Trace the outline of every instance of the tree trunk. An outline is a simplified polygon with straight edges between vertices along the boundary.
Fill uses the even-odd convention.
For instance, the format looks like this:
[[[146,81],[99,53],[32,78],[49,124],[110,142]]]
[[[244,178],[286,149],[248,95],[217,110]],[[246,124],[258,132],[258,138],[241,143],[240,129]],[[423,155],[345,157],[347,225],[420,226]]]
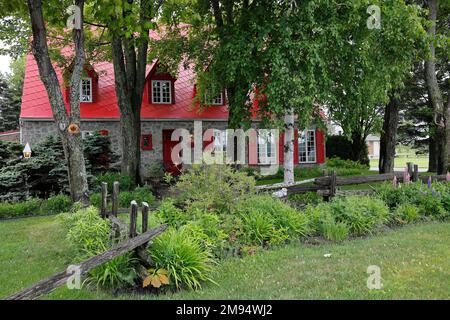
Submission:
[[[285,114],[284,125],[284,149],[283,147],[284,155],[284,184],[293,184],[295,180],[294,179],[294,116],[293,109],[289,109]]]
[[[437,152],[437,148],[434,136],[435,132],[435,128],[434,128],[433,124],[430,124],[430,130],[429,128],[430,133],[429,140],[429,157],[428,172],[436,172],[437,170],[437,156],[436,158]]]
[[[379,173],[390,173],[394,171],[394,165],[395,149],[397,137],[397,132],[399,116],[399,102],[397,98],[391,96],[390,102],[386,105],[385,110],[383,126],[383,130],[381,135],[380,146]]]
[[[150,20],[151,12],[151,5],[149,0],[141,0],[140,6],[142,29],[137,48],[130,39],[118,34],[113,34],[112,41],[112,53],[115,77],[115,85],[119,108],[121,115],[120,119],[121,133],[121,147],[122,151],[121,166],[121,173],[129,175],[134,186],[141,183],[140,173],[141,155],[140,145],[141,127],[141,110],[145,81],[148,50],[148,41],[145,35],[148,35],[149,29],[145,26],[145,22]],[[162,2],[160,0],[156,9],[158,9]],[[126,9],[123,13],[126,19],[127,12]]]
[[[425,61],[425,77],[429,98],[433,107],[433,121],[436,127],[435,141],[437,152],[437,173],[442,174],[447,171],[448,157],[448,149],[447,145],[449,140],[449,133],[447,121],[449,116],[447,108],[445,108],[441,92],[437,81],[435,59],[435,48],[434,43],[430,40],[430,59]],[[438,6],[438,0],[428,0],[429,13],[428,20],[432,23],[427,32],[432,40],[434,40],[436,36],[436,25]]]
[[[66,108],[58,79],[49,56],[45,24],[43,16],[41,0],[28,0],[28,5],[33,33],[32,50],[37,63],[41,79],[46,89],[52,110],[54,118],[63,146],[68,168],[68,174],[71,197],[73,201],[82,201],[85,206],[89,204],[88,186],[87,179],[81,134],[79,131],[74,134],[69,133],[68,129],[70,124],[74,124],[80,127],[80,111],[79,90],[81,75],[85,60],[83,34],[82,30],[74,30],[73,36],[75,44],[75,63],[70,85],[71,92],[70,99],[70,115],[67,114]],[[75,3],[83,13],[84,0],[77,0]]]

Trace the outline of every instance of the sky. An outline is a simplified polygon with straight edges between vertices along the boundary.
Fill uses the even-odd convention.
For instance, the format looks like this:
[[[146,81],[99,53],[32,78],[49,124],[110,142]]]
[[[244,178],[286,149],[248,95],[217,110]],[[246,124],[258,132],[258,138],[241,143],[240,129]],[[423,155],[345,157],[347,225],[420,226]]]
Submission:
[[[0,72],[5,73],[5,72],[9,72],[10,68],[10,64],[11,58],[8,56],[0,56]]]
[[[5,72],[9,72],[10,68],[10,63],[11,59],[9,56],[1,55],[0,56],[0,72],[5,73]],[[4,48],[5,46],[0,40],[0,48]]]

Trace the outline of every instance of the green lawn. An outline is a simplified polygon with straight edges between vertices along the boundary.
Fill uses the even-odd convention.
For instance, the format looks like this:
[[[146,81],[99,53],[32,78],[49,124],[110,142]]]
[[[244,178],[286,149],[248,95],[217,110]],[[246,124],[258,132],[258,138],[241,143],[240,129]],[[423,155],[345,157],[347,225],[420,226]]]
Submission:
[[[108,299],[112,298],[127,299],[323,299],[450,299],[450,223],[431,223],[404,227],[365,239],[359,239],[339,244],[308,245],[304,244],[293,244],[282,248],[261,252],[256,255],[242,259],[232,258],[223,261],[217,266],[214,277],[219,285],[205,284],[203,290],[195,292],[185,291],[163,296],[115,296],[99,291],[59,289],[44,298],[49,299]],[[4,297],[64,269],[70,262],[73,251],[65,240],[65,236],[57,215],[0,222],[0,297]],[[368,265],[379,265],[384,285],[383,290],[368,290],[366,286],[367,275],[366,270]],[[324,253],[331,253],[331,258],[325,258]]]
[[[412,162],[413,164],[417,164],[420,168],[424,169],[428,169],[428,156],[422,156],[418,157],[415,155],[407,155],[409,156],[404,156],[396,157],[394,160],[394,164],[395,168],[405,168],[407,163],[408,162]],[[370,167],[374,167],[378,168],[379,163],[379,159],[373,159],[371,160],[370,161]]]

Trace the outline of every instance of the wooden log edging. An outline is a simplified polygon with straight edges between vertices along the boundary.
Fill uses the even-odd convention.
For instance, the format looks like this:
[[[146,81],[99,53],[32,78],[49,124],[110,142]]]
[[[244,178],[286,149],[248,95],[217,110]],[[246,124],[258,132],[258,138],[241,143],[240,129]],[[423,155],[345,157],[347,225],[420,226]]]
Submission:
[[[76,265],[81,269],[81,275],[96,267],[110,260],[127,252],[135,249],[149,242],[153,238],[164,232],[168,226],[164,224],[121,243],[115,247]],[[49,293],[65,283],[72,275],[72,274],[62,271],[49,278],[43,280],[28,288],[6,298],[6,300],[18,300],[29,299],[34,300],[45,294]]]

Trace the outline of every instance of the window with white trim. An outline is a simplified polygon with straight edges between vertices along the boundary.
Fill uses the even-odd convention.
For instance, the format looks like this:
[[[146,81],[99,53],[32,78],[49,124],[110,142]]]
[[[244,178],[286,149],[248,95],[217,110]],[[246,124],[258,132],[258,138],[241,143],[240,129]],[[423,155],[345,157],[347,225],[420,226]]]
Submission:
[[[171,81],[169,80],[152,80],[152,103],[155,104],[171,104],[172,102],[172,88]]]
[[[275,142],[275,136],[271,131],[262,129],[263,130],[258,130],[258,158],[258,164],[271,164],[276,162],[276,148],[277,146]]]
[[[210,90],[206,90],[204,99],[205,103],[205,105],[223,105],[223,93],[222,91],[209,89]]]
[[[316,163],[316,139],[315,130],[306,130],[299,134],[298,141],[299,159],[299,163]]]
[[[83,78],[82,80],[81,78],[80,93],[80,102],[86,103],[87,102],[92,102],[92,78]]]

